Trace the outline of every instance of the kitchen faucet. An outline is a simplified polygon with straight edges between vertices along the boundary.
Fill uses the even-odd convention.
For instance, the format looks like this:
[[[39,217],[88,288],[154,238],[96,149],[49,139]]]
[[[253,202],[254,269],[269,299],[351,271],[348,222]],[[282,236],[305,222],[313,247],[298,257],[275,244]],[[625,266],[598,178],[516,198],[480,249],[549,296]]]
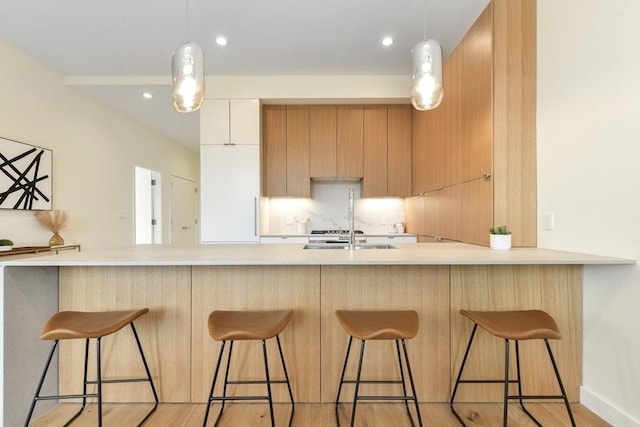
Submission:
[[[354,250],[355,246],[355,228],[354,223],[355,219],[354,208],[354,190],[351,186],[349,190],[348,221],[349,219],[349,250]]]

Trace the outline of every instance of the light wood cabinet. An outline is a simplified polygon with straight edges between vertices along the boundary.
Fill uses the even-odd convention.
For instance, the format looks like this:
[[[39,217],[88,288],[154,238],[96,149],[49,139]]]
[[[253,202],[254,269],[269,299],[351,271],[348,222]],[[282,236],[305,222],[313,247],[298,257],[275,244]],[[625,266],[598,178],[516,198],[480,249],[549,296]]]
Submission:
[[[364,173],[363,148],[364,142],[364,111],[362,106],[337,106],[337,177],[344,178],[359,179],[363,177]]]
[[[364,174],[362,188],[362,193],[363,197],[375,197],[388,195],[388,190],[387,186],[388,178],[388,134],[387,108],[385,104],[381,106],[365,106],[363,111],[364,131],[364,145],[363,149],[364,159]]]
[[[533,0],[494,0],[486,8],[447,60],[444,67],[445,96],[440,108],[427,111],[414,111],[412,117],[412,139],[413,195],[423,196],[424,232],[429,236],[439,235],[443,238],[487,245],[489,241],[488,228],[494,224],[507,224],[513,233],[513,246],[536,246],[536,194],[535,93],[536,8]],[[415,218],[419,212],[408,212],[407,217]],[[420,204],[412,203],[408,209],[416,209]],[[407,232],[418,232],[408,226]]]
[[[309,141],[310,175],[313,178],[337,178],[337,110],[336,106],[310,106],[309,117]]]
[[[268,197],[310,197],[309,150],[309,106],[263,106],[263,194]]]

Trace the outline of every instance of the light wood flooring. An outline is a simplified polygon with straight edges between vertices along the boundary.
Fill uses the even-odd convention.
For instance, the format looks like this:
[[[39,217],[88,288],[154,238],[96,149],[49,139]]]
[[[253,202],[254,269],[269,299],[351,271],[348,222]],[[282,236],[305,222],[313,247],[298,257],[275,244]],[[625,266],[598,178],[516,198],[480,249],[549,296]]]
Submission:
[[[165,404],[159,405],[156,411],[146,423],[145,427],[170,427],[202,426],[205,404]],[[399,427],[411,425],[403,405],[388,403],[363,403],[358,405],[356,426],[370,426]],[[219,426],[247,427],[270,426],[269,412],[266,404],[254,403],[231,403],[226,406]],[[502,426],[502,408],[500,404],[472,403],[456,405],[458,412],[467,419],[467,427],[487,426]],[[104,404],[103,417],[104,426],[135,426],[151,408],[151,404]],[[334,408],[333,404],[296,404],[292,426],[316,426],[323,427],[336,425]],[[530,403],[526,406],[544,426],[558,427],[571,426],[563,403]],[[452,414],[447,404],[420,404],[424,426],[459,427],[460,425]],[[63,426],[80,406],[68,403],[58,405],[32,422],[31,426],[48,427]],[[580,404],[571,404],[577,425],[581,427],[600,427],[611,426]],[[509,406],[509,427],[536,426],[515,403]],[[84,412],[72,425],[73,427],[96,426],[96,405],[89,405]],[[286,426],[290,412],[290,405],[275,404],[276,426]],[[340,426],[348,426],[351,409],[351,404],[342,404],[340,411]],[[212,426],[219,407],[216,403],[211,410],[208,425]]]

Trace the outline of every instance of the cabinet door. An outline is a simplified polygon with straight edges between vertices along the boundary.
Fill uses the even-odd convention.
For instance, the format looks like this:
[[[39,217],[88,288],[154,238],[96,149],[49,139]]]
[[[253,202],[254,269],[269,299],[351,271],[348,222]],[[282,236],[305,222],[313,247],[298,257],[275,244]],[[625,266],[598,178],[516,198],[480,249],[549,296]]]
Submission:
[[[260,140],[260,108],[258,99],[229,100],[225,99],[207,99],[200,111],[201,145],[225,145],[229,144],[246,145],[258,145]]]
[[[259,167],[259,145],[206,145],[201,147],[201,239],[202,243],[211,242],[255,242],[259,241],[258,224]]]
[[[340,178],[362,178],[364,173],[363,158],[363,106],[337,106],[337,176]]]
[[[259,145],[260,137],[260,109],[259,100],[255,99],[231,99],[229,103],[230,143],[240,145]]]
[[[387,184],[387,178],[388,174],[387,163],[388,156],[387,149],[387,133],[388,129],[387,122],[387,106],[365,106],[363,113],[364,146],[363,151],[364,162],[363,193],[363,197],[379,197],[388,195]]]
[[[407,197],[411,195],[412,160],[411,157],[411,105],[389,105],[387,108],[387,125],[388,129],[387,136],[387,194],[391,196],[400,197]]]
[[[287,106],[286,133],[286,168],[287,196],[292,197],[302,197],[306,198],[310,197],[309,151],[309,106]]]
[[[268,197],[285,197],[287,193],[287,124],[286,107],[282,106],[263,106],[263,143],[264,195]]]
[[[336,160],[336,106],[310,106],[310,112],[309,123],[310,149],[309,153],[310,159],[310,176],[316,178],[333,178],[337,177]]]

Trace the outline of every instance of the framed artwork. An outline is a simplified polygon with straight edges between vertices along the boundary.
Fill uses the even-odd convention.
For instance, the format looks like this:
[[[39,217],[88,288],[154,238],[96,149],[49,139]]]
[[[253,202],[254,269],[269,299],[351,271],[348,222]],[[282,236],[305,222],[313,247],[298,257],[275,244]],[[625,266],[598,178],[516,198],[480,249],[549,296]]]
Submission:
[[[52,210],[52,151],[42,148],[0,137],[0,209],[27,210]]]

